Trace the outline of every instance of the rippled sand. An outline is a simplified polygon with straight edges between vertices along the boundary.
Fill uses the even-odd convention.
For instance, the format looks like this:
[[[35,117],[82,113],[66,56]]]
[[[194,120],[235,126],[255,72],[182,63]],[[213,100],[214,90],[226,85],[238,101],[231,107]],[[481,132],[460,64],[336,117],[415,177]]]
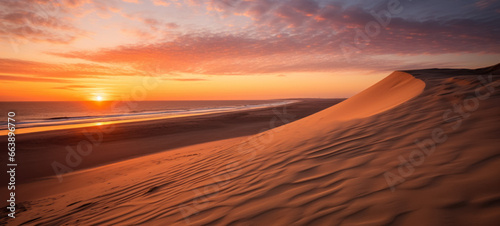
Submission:
[[[392,73],[384,80],[342,103],[300,120],[253,136],[204,143],[69,174],[65,178],[65,187],[52,186],[58,179],[52,178],[31,183],[24,193],[34,189],[46,189],[46,196],[21,203],[23,209],[10,224],[75,225],[186,225],[386,225],[497,225],[500,220],[500,139],[500,78],[498,66],[477,70],[423,70]]]

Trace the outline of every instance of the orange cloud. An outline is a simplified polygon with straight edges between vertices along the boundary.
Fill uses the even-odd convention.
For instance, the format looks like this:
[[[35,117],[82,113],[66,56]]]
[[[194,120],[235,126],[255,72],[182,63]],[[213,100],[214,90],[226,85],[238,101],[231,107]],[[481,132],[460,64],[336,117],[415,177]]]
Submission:
[[[207,79],[195,78],[166,78],[162,80],[180,81],[186,82],[199,81],[208,81]]]
[[[125,2],[139,4],[140,3],[139,0],[122,0]]]
[[[60,83],[67,83],[71,82],[69,80],[59,79],[35,77],[17,76],[4,75],[0,75],[0,80],[7,81],[27,82],[41,82]]]
[[[85,89],[92,88],[94,87],[82,85],[66,85],[68,86],[55,87],[52,89],[57,89],[72,90]]]
[[[98,77],[116,75],[121,75],[130,76],[143,74],[142,72],[135,70],[129,70],[116,67],[111,67],[94,64],[54,64],[20,60],[10,59],[0,59],[0,73],[14,75],[27,75],[36,76],[39,78],[81,78]],[[21,77],[17,80],[27,80],[26,77]]]

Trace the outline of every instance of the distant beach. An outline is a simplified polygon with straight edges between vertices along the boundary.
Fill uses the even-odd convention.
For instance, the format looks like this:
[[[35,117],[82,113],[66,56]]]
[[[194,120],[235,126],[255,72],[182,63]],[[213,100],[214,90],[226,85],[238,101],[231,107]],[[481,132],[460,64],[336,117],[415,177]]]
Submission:
[[[139,101],[131,103],[117,102],[5,102],[0,102],[0,106],[3,109],[11,108],[18,112],[17,130],[17,134],[37,132],[93,126],[115,123],[155,120],[168,118],[172,118],[219,113],[239,111],[272,107],[276,107],[298,102],[299,100],[234,100],[230,101]],[[0,126],[0,135],[6,135],[8,132],[6,123]]]

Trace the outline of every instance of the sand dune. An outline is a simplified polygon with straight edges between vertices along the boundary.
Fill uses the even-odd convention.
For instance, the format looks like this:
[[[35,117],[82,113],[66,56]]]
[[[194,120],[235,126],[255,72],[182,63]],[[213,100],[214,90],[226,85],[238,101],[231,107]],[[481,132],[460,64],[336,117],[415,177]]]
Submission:
[[[322,124],[334,121],[344,121],[357,118],[364,118],[379,113],[403,103],[421,93],[425,86],[424,82],[407,73],[398,71],[391,74],[378,83],[341,103],[334,106],[315,115],[315,117],[309,117],[303,120],[305,123],[309,123],[315,120],[321,120]]]
[[[21,186],[20,196],[30,197],[22,203],[22,211],[10,224],[75,225],[187,225],[385,225],[497,225],[500,220],[500,150],[500,117],[500,74],[497,66],[478,70],[419,70],[394,73],[368,89],[342,103],[300,120],[253,136],[204,143],[107,165],[66,175],[64,186],[58,186],[57,178],[49,178]],[[41,188],[46,196],[36,195]]]

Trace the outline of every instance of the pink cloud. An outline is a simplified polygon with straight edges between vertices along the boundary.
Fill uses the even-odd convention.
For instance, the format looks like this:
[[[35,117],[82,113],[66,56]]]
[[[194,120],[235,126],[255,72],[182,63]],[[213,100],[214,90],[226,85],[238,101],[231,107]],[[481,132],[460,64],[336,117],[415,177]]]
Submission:
[[[164,28],[171,29],[175,29],[179,27],[179,25],[175,23],[169,22],[163,22],[162,20],[154,18],[139,14],[133,14],[121,13],[122,16],[128,19],[142,22],[144,24],[152,31],[164,31]],[[139,30],[137,29],[135,28],[135,30]]]
[[[139,0],[122,0],[125,2],[138,4],[141,3]]]
[[[170,4],[171,3],[166,0],[153,0],[153,4],[159,6],[169,6]]]
[[[445,17],[441,18],[425,17],[418,19],[403,16],[393,17],[387,27],[379,26],[379,32],[367,41],[358,42],[360,33],[366,36],[368,23],[378,23],[369,10],[357,5],[329,1],[297,0],[280,1],[264,0],[215,0],[205,1],[191,0],[188,5],[195,5],[212,10],[225,17],[236,15],[243,15],[252,19],[251,24],[245,32],[231,31],[223,32],[181,29],[175,31],[184,33],[173,39],[167,39],[170,30],[177,29],[180,25],[165,20],[166,17],[154,17],[153,14],[123,12],[117,2],[65,1],[67,5],[71,7],[89,4],[97,11],[105,13],[118,13],[126,18],[141,22],[143,26],[122,27],[123,32],[137,36],[142,43],[90,51],[51,53],[58,56],[82,59],[98,63],[107,63],[114,66],[107,68],[96,67],[92,72],[74,65],[68,74],[75,76],[110,75],[124,72],[116,69],[123,65],[128,65],[140,71],[151,65],[156,65],[166,73],[235,74],[268,73],[285,73],[293,71],[331,71],[347,68],[380,68],[384,67],[372,62],[366,56],[386,55],[390,54],[409,55],[456,53],[485,53],[496,54],[500,53],[500,32],[495,22],[498,16],[485,15],[464,17]],[[0,13],[0,17],[8,26],[0,29],[0,35],[56,43],[69,43],[79,37],[79,30],[75,28],[58,13],[43,17],[33,11],[21,9],[19,3],[9,1],[5,4],[17,4],[15,11]],[[343,53],[340,47],[344,42],[360,50],[355,63],[348,65],[344,62]],[[468,6],[477,10],[476,6],[486,8],[491,6],[491,1],[482,0]],[[51,65],[58,69],[50,75],[63,75],[61,65]],[[50,76],[45,66],[39,66],[41,75]],[[160,5],[172,2],[154,0],[153,4]],[[35,67],[30,69],[31,73],[39,69]]]
[[[0,7],[8,9],[0,11],[0,21],[2,24],[0,31],[1,38],[9,40],[27,40],[33,42],[47,42],[59,44],[67,44],[80,37],[87,35],[87,32],[75,26],[73,23],[76,17],[83,14],[88,14],[81,8],[88,4],[95,10],[102,12],[112,10],[111,3],[92,2],[91,0],[74,0],[46,1],[28,0],[24,1],[4,0],[0,2]]]
[[[370,12],[358,6],[332,2],[319,3],[312,0],[301,0],[279,1],[262,0],[244,1],[211,0],[206,2],[195,1],[191,4],[199,4],[225,15],[244,15],[253,19],[252,29],[248,32],[230,33],[191,32],[168,41],[160,41],[155,43],[122,46],[94,51],[52,53],[59,56],[113,64],[124,64],[131,65],[140,70],[146,65],[158,65],[164,71],[168,73],[184,72],[189,73],[214,74],[286,73],[292,71],[331,71],[344,68],[382,68],[364,56],[371,56],[392,54],[411,55],[455,53],[485,53],[496,54],[500,53],[500,47],[497,43],[500,38],[500,32],[493,20],[481,18],[462,18],[416,20],[410,18],[392,17],[388,27],[381,26]],[[151,30],[166,28],[175,28],[179,25],[166,23],[158,19],[139,15],[125,15],[124,16],[143,22]],[[360,50],[355,52],[356,62],[347,66],[344,60],[343,42]],[[370,23],[380,27],[378,33],[360,43],[359,33],[367,37],[367,27]],[[146,30],[137,31],[139,36],[147,37]]]

